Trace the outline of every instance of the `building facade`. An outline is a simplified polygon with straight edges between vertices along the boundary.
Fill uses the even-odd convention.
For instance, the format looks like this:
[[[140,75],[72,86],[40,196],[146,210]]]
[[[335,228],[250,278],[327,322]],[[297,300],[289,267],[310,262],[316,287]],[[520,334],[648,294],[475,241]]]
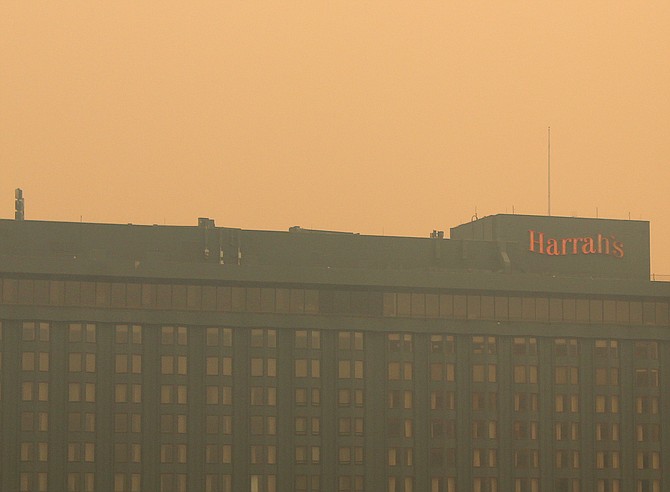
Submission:
[[[670,371],[670,284],[649,281],[649,227],[647,222],[506,215],[497,215],[452,228],[450,240],[435,230],[428,238],[383,237],[292,228],[286,233],[216,227],[210,219],[201,219],[197,227],[140,226],[0,220],[0,491],[183,492],[367,491],[412,492],[660,492],[670,487],[663,473],[670,465],[670,393],[661,391]]]

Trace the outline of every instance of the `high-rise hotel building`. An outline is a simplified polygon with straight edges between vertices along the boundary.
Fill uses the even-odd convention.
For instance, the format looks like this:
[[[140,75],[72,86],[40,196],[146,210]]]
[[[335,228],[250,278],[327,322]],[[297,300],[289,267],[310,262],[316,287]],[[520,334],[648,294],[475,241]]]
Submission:
[[[670,378],[670,284],[649,280],[649,226],[647,222],[510,215],[494,215],[453,228],[448,240],[438,231],[425,238],[367,236],[292,228],[286,233],[223,228],[204,218],[194,227],[116,225],[2,220],[0,228],[0,491],[139,492],[306,492],[658,492],[669,490],[670,446],[670,391],[660,391]]]

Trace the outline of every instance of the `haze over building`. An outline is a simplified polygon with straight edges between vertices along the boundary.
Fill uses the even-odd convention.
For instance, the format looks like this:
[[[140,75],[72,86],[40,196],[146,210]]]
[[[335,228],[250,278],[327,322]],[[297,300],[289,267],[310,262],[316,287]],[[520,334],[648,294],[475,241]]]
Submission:
[[[661,471],[670,468],[670,430],[661,423],[670,419],[670,396],[659,391],[670,366],[669,284],[650,281],[648,222],[513,215],[494,215],[453,228],[448,240],[440,230],[425,238],[372,236],[292,227],[287,233],[220,227],[205,217],[192,227],[121,225],[0,220],[0,441],[0,489],[21,491],[230,491],[549,492],[659,492],[668,488]]]

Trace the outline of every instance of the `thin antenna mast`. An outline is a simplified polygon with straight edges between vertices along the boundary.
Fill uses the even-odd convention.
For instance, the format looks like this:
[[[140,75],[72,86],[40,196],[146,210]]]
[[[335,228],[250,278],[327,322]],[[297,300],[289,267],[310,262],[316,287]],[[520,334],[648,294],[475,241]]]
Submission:
[[[550,155],[551,147],[550,138],[551,140],[550,131],[550,127],[548,127],[548,172],[547,176],[548,188],[548,216],[551,216],[551,167],[550,162],[551,164]]]

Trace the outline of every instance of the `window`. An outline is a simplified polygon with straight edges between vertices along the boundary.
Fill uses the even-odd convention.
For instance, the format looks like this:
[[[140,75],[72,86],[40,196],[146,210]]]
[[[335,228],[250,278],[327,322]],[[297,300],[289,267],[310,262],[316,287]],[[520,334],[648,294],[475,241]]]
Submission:
[[[350,378],[361,379],[363,378],[363,366],[364,362],[361,360],[339,360],[338,363],[338,379],[346,379]]]
[[[411,409],[413,406],[413,392],[410,390],[390,390],[388,393],[388,408],[398,408]]]
[[[559,413],[567,412],[578,413],[579,411],[579,396],[576,394],[555,394],[555,411]]]
[[[580,468],[580,454],[578,450],[561,449],[555,452],[555,468],[560,469],[572,468],[576,469]]]
[[[251,376],[256,377],[260,377],[264,376],[271,377],[276,377],[276,358],[251,358],[250,362],[251,368]]]
[[[276,348],[276,330],[270,329],[251,329],[251,347],[257,347]]]
[[[296,330],[294,333],[294,344],[295,348],[300,349],[306,349],[317,350],[321,348],[320,343],[320,331],[311,330]]]
[[[538,421],[515,421],[513,424],[513,438],[516,440],[534,440],[538,439]]]
[[[537,384],[538,370],[536,365],[530,365],[526,366],[522,365],[515,365],[513,369],[514,373],[514,382],[523,384],[524,383]]]
[[[68,342],[73,342],[96,343],[96,325],[89,323],[85,324],[77,323],[72,323],[68,325]]]
[[[473,382],[497,382],[497,366],[494,364],[474,364],[472,367],[472,378]]]
[[[472,354],[491,355],[495,355],[497,352],[497,345],[496,338],[494,337],[472,336]]]
[[[566,366],[558,366],[554,368],[555,384],[568,384],[575,385],[579,383],[579,376],[578,367]]]
[[[455,410],[455,394],[453,391],[433,390],[431,391],[430,400],[431,410]]]
[[[595,350],[594,355],[598,358],[607,358],[618,359],[618,341],[614,340],[595,340]]]
[[[49,369],[49,352],[22,352],[22,356],[21,365],[23,371],[32,371],[47,372]]]
[[[161,326],[161,344],[164,345],[187,345],[187,331],[186,327]]]
[[[538,393],[518,393],[514,393],[514,412],[538,412]]]
[[[388,362],[388,368],[387,377],[389,381],[398,380],[412,380],[413,365],[412,362]]]
[[[658,397],[648,397],[638,396],[635,400],[635,409],[637,414],[648,414],[653,415],[658,414],[659,408],[659,402]]]
[[[636,341],[635,344],[634,353],[635,359],[640,360],[658,360],[658,342],[652,341]]]
[[[22,322],[22,341],[28,341],[49,342],[50,338],[50,324],[46,322]]]
[[[450,335],[430,335],[430,353],[443,353],[449,355],[453,355],[455,352],[455,343],[454,336]]]
[[[520,356],[520,355],[533,356],[537,355],[537,342],[535,337],[530,337],[526,338],[522,337],[514,337],[512,341],[512,354]]]
[[[115,330],[115,343],[120,344],[142,344],[142,327],[139,325],[116,325]]]
[[[430,364],[430,377],[431,381],[440,381],[455,382],[455,363],[447,363],[435,362]]]
[[[645,369],[639,368],[635,370],[635,382],[636,386],[641,387],[659,387],[659,376],[658,369]]]
[[[161,355],[161,374],[168,375],[172,374],[183,375],[187,375],[187,357],[184,355]]]
[[[307,378],[305,377],[320,378],[320,360],[316,359],[294,359],[294,376],[297,378]]]
[[[232,376],[232,357],[225,357],[208,356],[206,359],[206,376],[216,376],[220,375],[225,376]]]
[[[554,339],[554,352],[557,357],[577,357],[579,354],[579,347],[577,339]]]
[[[616,367],[605,368],[603,367],[599,367],[595,369],[595,381],[596,385],[619,385],[619,369]]]
[[[413,338],[412,334],[387,334],[388,344],[388,348],[390,352],[408,352],[408,353],[413,351]]]
[[[557,441],[571,440],[576,441],[580,439],[580,430],[579,423],[575,422],[556,422],[554,425],[554,436]]]
[[[497,393],[493,392],[486,393],[478,392],[472,392],[472,410],[478,411],[482,411],[486,410],[491,411],[497,411]]]
[[[497,449],[489,448],[474,448],[472,454],[472,466],[476,468],[483,467],[497,467]]]
[[[206,329],[206,346],[211,347],[215,347],[219,346],[226,347],[232,347],[232,328],[221,328],[211,327]]]
[[[619,441],[619,424],[617,423],[595,422],[595,437],[597,441]]]
[[[497,421],[493,420],[486,420],[482,421],[472,421],[472,439],[497,439]]]
[[[363,350],[363,342],[364,340],[362,332],[355,332],[339,331],[338,334],[338,350],[352,350],[359,351]]]

